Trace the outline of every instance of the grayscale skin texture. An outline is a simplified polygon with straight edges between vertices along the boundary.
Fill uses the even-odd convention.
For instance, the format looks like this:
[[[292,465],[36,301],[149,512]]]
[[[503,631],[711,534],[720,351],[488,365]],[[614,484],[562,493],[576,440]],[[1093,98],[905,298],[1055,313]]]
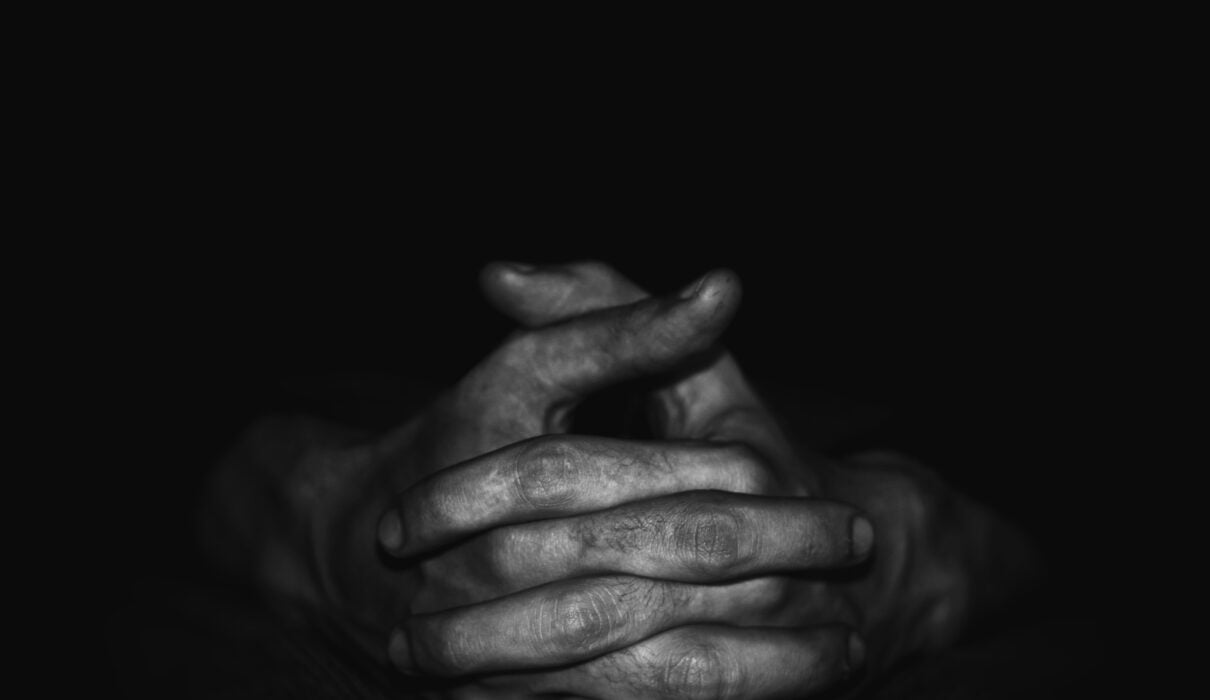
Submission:
[[[1033,552],[1016,530],[903,456],[877,452],[835,462],[801,445],[746,382],[736,362],[716,342],[739,307],[740,281],[728,270],[713,271],[673,295],[653,298],[605,264],[589,262],[539,268],[498,262],[482,272],[487,300],[520,325],[516,333],[418,415],[386,435],[363,437],[308,419],[275,419],[255,427],[215,472],[203,527],[210,552],[226,569],[256,583],[285,609],[315,619],[376,662],[410,675],[446,679],[432,686],[433,697],[530,697],[546,694],[598,698],[803,696],[854,677],[874,677],[902,656],[947,646],[978,617],[1030,583],[1039,569]],[[656,439],[640,441],[566,434],[577,404],[610,385],[647,376],[662,381],[644,398]]]

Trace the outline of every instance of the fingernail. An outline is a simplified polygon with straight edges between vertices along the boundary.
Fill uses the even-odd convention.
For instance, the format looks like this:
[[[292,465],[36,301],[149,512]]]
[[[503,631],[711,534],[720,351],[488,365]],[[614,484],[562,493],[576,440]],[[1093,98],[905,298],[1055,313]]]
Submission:
[[[416,671],[406,635],[402,629],[397,628],[391,632],[388,651],[388,656],[393,665],[402,673],[415,676]]]
[[[502,262],[501,265],[514,272],[521,274],[529,274],[533,272],[537,269],[536,266],[530,264],[515,262]]]
[[[698,293],[709,275],[709,273],[707,273],[685,287],[678,293],[678,298],[682,300],[688,300],[694,298]]]
[[[401,549],[404,543],[404,535],[402,522],[396,511],[390,510],[380,520],[378,528],[378,538],[381,545],[390,552],[396,552]]]
[[[854,517],[851,522],[851,545],[852,555],[856,558],[865,557],[873,546],[874,532],[871,522],[866,518],[860,515]]]
[[[856,632],[851,632],[848,641],[848,664],[850,669],[855,669],[860,667],[864,664],[866,653],[865,645],[859,636]]]

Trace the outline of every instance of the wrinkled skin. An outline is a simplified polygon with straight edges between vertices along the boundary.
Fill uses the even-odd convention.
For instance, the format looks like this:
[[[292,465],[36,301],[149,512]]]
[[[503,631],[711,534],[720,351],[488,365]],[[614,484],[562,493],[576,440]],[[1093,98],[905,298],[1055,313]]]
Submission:
[[[951,641],[981,608],[993,606],[1033,567],[1030,552],[1013,531],[906,459],[877,454],[837,464],[793,444],[728,355],[714,344],[739,305],[738,280],[728,272],[711,273],[673,297],[653,299],[605,265],[587,263],[539,269],[497,264],[484,271],[483,286],[489,300],[524,328],[412,421],[382,438],[362,440],[313,423],[270,423],[251,435],[220,471],[213,491],[224,517],[212,519],[211,541],[232,569],[253,576],[265,589],[308,610],[374,658],[412,674],[447,678],[432,692],[441,697],[528,697],[541,692],[594,697],[776,697],[828,688],[867,663],[875,673],[906,653],[939,647]],[[565,435],[577,403],[608,385],[639,377],[664,378],[647,399],[655,442]]]

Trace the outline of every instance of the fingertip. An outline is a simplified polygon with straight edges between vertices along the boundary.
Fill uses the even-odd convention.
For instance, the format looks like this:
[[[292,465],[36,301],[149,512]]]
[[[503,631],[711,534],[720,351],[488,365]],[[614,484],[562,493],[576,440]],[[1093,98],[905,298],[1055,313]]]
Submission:
[[[699,295],[706,299],[722,296],[738,298],[742,291],[742,287],[739,275],[729,268],[719,268],[708,273]]]
[[[496,303],[497,297],[505,285],[504,277],[508,275],[508,262],[494,261],[487,264],[481,269],[478,280],[481,291],[489,301]]]
[[[398,555],[403,548],[405,540],[402,521],[398,513],[393,508],[383,515],[379,521],[377,534],[378,540],[382,547],[390,553]]]
[[[683,318],[690,323],[685,328],[693,328],[693,333],[712,343],[723,332],[737,313],[741,294],[741,287],[738,275],[727,269],[716,269],[704,275],[682,292],[680,303],[686,314]]]
[[[864,642],[856,631],[851,631],[848,638],[847,661],[848,668],[851,670],[857,669],[864,665],[866,657],[866,648]]]
[[[705,306],[724,306],[733,309],[737,307],[742,294],[742,287],[739,276],[734,271],[724,268],[720,268],[707,273],[680,291],[679,298],[687,302],[698,302]]]
[[[682,300],[687,301],[695,299],[709,276],[709,273],[699,277],[684,287],[678,292],[677,297]]]
[[[480,273],[480,285],[486,290],[490,290],[501,284],[512,285],[523,283],[527,277],[537,270],[536,266],[525,263],[506,261],[493,261],[484,266]]]
[[[851,546],[852,556],[857,559],[861,559],[867,556],[873,547],[874,539],[874,532],[872,524],[865,516],[855,515],[852,519],[850,524]]]
[[[409,675],[416,675],[417,671],[406,632],[400,628],[395,628],[391,634],[388,649],[388,657],[393,666],[402,673]]]
[[[524,326],[538,325],[545,320],[541,314],[534,311],[531,297],[542,289],[542,285],[536,283],[542,279],[546,270],[530,264],[504,261],[494,261],[485,266],[481,271],[479,281],[481,291],[488,302],[498,310]]]

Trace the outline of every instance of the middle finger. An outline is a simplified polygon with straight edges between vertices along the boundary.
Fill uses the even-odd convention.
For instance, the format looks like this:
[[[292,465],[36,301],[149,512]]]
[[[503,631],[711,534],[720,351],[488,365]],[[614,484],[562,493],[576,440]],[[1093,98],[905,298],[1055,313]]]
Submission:
[[[513,525],[492,530],[441,556],[465,557],[488,564],[493,577],[507,593],[558,580],[589,575],[622,574],[685,582],[717,582],[776,572],[810,570],[857,564],[867,556],[873,544],[873,530],[869,520],[849,504],[815,499],[765,497],[714,491],[696,491],[633,502],[591,514]]]
[[[773,486],[768,468],[754,452],[741,444],[644,442],[584,436],[544,436],[511,445],[435,473],[403,491],[379,524],[379,540],[387,552],[401,558],[432,550],[453,541],[500,526],[598,511],[629,501],[694,490],[715,490],[746,493],[767,493]]]

